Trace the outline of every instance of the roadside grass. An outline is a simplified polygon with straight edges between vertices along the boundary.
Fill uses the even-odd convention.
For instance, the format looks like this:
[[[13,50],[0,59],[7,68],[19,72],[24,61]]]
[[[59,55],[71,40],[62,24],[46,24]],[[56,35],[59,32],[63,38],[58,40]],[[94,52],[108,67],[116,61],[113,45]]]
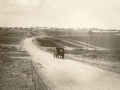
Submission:
[[[21,42],[21,40],[25,38],[26,32],[22,32],[15,30],[3,30],[5,31],[1,31],[0,40],[0,90],[27,90],[34,89],[34,85],[33,84],[31,70],[32,72],[31,64],[30,66],[31,62],[30,59],[22,59],[23,55],[29,56],[27,55],[29,54],[22,53],[24,52],[20,53],[15,46]],[[17,58],[18,56],[16,55],[19,55],[19,58]],[[13,53],[10,52],[15,52]],[[12,58],[13,57],[15,58]]]
[[[0,45],[6,45],[17,44],[21,42],[21,40],[25,38],[26,37],[26,33],[28,32],[24,31],[20,31],[22,32],[15,30],[6,30],[1,32],[3,33],[1,34],[0,35]]]
[[[68,43],[64,41],[61,41],[61,40],[48,37],[45,37],[41,38],[36,38],[36,39],[41,46],[48,47],[53,47],[60,46],[65,47],[66,46],[72,48],[76,48],[74,47],[78,48],[82,48],[83,47],[73,45],[73,44]]]
[[[20,52],[15,54],[15,53],[13,54],[9,52],[13,51],[11,52],[19,52],[14,50],[12,51],[11,49],[8,53],[8,51],[2,51],[2,54],[0,54],[0,65],[1,63],[0,67],[1,65],[0,70],[1,68],[0,73],[0,90],[30,90],[30,89],[34,90],[34,84],[32,80],[32,75],[31,70],[32,72],[31,63],[29,59],[28,60],[20,58],[15,57],[13,58],[12,58],[13,56],[11,55],[16,55],[20,54],[19,55],[21,54]],[[22,55],[20,56],[23,57]]]
[[[36,38],[36,41],[38,41],[38,44],[45,47],[56,47],[57,45],[57,44],[50,40],[45,38]]]
[[[38,77],[35,73],[34,67],[32,63],[31,59],[27,52],[22,48],[22,44],[24,43],[20,42],[26,38],[26,37],[30,37],[33,35],[28,35],[28,31],[16,30],[2,30],[0,33],[0,90],[39,90],[47,90],[46,85],[45,87],[43,80],[42,82],[42,78],[36,80],[36,77]],[[38,88],[38,86],[36,86],[36,83],[40,80],[41,83],[39,83],[39,89]]]

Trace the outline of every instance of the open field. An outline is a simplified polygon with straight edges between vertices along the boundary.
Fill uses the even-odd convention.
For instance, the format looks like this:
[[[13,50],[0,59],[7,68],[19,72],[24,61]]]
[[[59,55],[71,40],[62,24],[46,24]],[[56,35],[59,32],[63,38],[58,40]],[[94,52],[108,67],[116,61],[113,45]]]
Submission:
[[[46,37],[48,38],[43,38],[41,43],[41,41],[38,37],[37,40],[36,38],[37,44],[41,44],[42,45],[41,49],[47,52],[53,53],[53,50],[55,46],[60,45],[64,47],[65,49],[65,58],[69,58],[83,63],[89,64],[93,66],[94,66],[107,70],[115,72],[120,73],[120,51],[119,49],[115,50],[99,50],[101,51],[95,50],[85,50],[80,47],[77,47],[63,41],[56,39],[50,38]],[[52,42],[52,46],[48,46],[49,44],[51,45],[50,42],[51,44]],[[44,39],[44,43],[43,45],[43,41]]]
[[[106,58],[106,57],[111,59],[112,58],[114,60],[118,60],[119,62],[120,56],[120,36],[118,32],[118,34],[114,33],[102,33],[94,34],[94,33],[90,35],[91,34],[83,33],[82,33],[78,31],[70,31],[72,32],[70,37],[69,30],[65,31],[61,30],[60,32],[58,29],[57,34],[57,36],[53,36],[57,33],[56,32],[55,30],[51,31],[49,31],[51,30],[47,31],[47,35],[59,39],[58,42],[55,43],[62,43],[60,44],[64,46],[67,45],[68,47],[68,43],[70,48],[71,46],[72,48],[72,44],[65,42],[64,44],[59,40],[66,40],[76,44],[83,45],[87,47],[88,46],[87,44],[89,44],[104,48],[108,49],[107,51],[103,50],[104,51],[98,51],[97,49],[93,49],[96,51],[83,50],[79,49],[83,47],[80,47],[73,45],[73,47],[76,49],[72,50],[72,54],[73,53],[83,54],[80,52],[82,52],[85,54],[83,55],[88,57],[92,55],[93,56],[97,58],[99,57]],[[80,41],[82,43],[77,43]],[[86,43],[86,44],[82,44],[85,43]],[[52,41],[54,41],[53,39]]]
[[[118,49],[120,48],[120,44],[119,39],[120,41],[120,35],[111,35],[107,34],[103,35],[102,34],[100,35],[96,35],[88,36],[90,35],[84,36],[70,36],[72,37],[66,36],[62,36],[58,37],[61,38],[69,40],[74,40],[83,42],[97,46],[109,49],[115,49],[113,50]]]
[[[105,48],[110,49],[118,49],[120,48],[120,44],[119,39],[120,41],[120,37],[119,33],[93,33],[91,34],[83,32],[76,30],[78,31],[74,30],[56,30],[58,31],[54,30],[40,30],[37,32],[45,32],[43,33],[47,35],[45,36],[51,36],[55,38],[71,40],[75,40],[83,42],[94,45],[96,46]],[[74,43],[76,43],[75,41]]]
[[[23,45],[23,41],[26,37],[30,37],[33,35],[29,32],[24,30],[3,29],[5,30],[0,30],[0,90],[38,90],[42,89],[43,90],[47,90],[47,89],[42,81],[42,78],[39,82],[38,80],[41,78],[38,79],[38,75],[36,73],[35,68],[36,64],[32,62],[31,58],[27,52],[24,49],[22,43]]]

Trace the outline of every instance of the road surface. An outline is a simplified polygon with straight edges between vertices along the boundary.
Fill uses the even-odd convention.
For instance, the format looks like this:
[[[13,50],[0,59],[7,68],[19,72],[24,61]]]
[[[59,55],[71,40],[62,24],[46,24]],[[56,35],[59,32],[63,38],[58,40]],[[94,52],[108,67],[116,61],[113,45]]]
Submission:
[[[45,83],[48,87],[49,90],[120,90],[120,75],[118,74],[106,71],[103,70],[98,68],[83,64],[79,62],[73,60],[67,59],[58,59],[54,58],[52,54],[42,51],[40,48],[33,44],[32,39],[33,38],[29,38],[24,41],[24,46],[26,50],[30,55],[33,59],[34,62],[38,63],[38,71],[39,73],[42,77]]]

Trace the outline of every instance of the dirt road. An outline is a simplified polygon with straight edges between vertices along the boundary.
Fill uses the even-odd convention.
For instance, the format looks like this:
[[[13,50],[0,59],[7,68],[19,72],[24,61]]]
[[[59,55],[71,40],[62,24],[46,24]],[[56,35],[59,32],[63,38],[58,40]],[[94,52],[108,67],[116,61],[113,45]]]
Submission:
[[[33,44],[32,39],[33,38],[29,38],[25,40],[24,45],[25,49],[26,49],[33,59],[34,62],[38,63],[38,71],[40,75],[41,76],[48,87],[49,90],[120,90],[120,75],[111,72],[105,71],[101,69],[87,65],[85,65],[79,62],[68,59],[58,59],[54,58],[52,54],[45,52],[41,50],[40,49],[40,48]]]

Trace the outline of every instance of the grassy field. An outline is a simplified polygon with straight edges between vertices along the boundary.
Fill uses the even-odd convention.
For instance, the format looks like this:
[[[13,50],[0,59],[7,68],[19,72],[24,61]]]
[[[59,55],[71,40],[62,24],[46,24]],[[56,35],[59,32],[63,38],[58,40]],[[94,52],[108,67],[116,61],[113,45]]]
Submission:
[[[23,30],[19,30],[5,29],[4,30],[0,30],[0,90],[41,90],[47,90],[47,89],[41,79],[38,86],[36,86],[39,80],[35,77],[38,77],[38,74],[37,76],[34,69],[33,62],[31,60],[31,58],[25,50],[24,52],[24,48],[22,46],[23,43],[20,41],[22,41],[27,37],[31,37],[30,32],[28,35],[28,31]]]
[[[38,32],[43,32],[47,35],[45,36],[51,36],[55,38],[60,38],[58,39],[62,38],[63,39],[76,40],[87,43],[101,47],[111,49],[115,49],[113,50],[118,49],[120,48],[120,35],[116,35],[116,34],[120,34],[120,33],[98,33],[94,34],[94,33],[90,35],[89,33],[84,33],[78,30],[77,31],[75,30],[70,30],[72,31],[68,30],[56,30],[58,31],[54,30],[41,30]]]
[[[102,48],[115,49],[119,49],[120,47],[120,35],[111,35],[107,34],[103,35],[102,34],[100,35],[96,35],[88,36],[90,35],[84,36],[70,36],[72,37],[64,36],[60,36],[59,38],[67,39],[71,40],[75,40],[87,43],[97,46],[104,47]]]
[[[46,42],[42,49],[45,51],[52,53],[53,53],[53,52],[54,46],[59,45],[63,45],[61,46],[65,47],[65,58],[70,58],[70,59],[78,61],[84,63],[89,64],[93,66],[99,67],[103,69],[115,72],[120,73],[120,44],[119,39],[120,41],[120,37],[119,35],[111,34],[95,34],[90,37],[89,34],[85,34],[77,36],[60,36],[56,37],[60,39],[55,39],[54,34],[50,36],[54,37],[52,38],[48,38],[46,39],[50,41],[49,42],[45,41],[43,42]],[[82,47],[78,47],[69,43],[62,41],[60,40],[62,39],[73,40],[77,40],[83,42],[84,42],[98,46],[110,49],[110,50],[94,50],[90,51],[92,50],[85,50],[80,48]],[[56,44],[54,45],[53,46],[53,47],[45,46],[48,45],[52,42],[52,44]],[[40,44],[44,41],[36,40],[40,43],[38,44]],[[68,47],[71,47],[71,49],[66,48]],[[45,38],[44,40],[46,40]]]
[[[65,46],[73,48],[75,47],[77,48],[81,48],[83,47],[72,45],[74,44],[67,43],[58,39],[47,37],[43,37],[45,38],[36,38],[36,39],[39,43],[40,44],[42,45],[40,46],[50,47],[54,47],[58,46],[67,47]]]

